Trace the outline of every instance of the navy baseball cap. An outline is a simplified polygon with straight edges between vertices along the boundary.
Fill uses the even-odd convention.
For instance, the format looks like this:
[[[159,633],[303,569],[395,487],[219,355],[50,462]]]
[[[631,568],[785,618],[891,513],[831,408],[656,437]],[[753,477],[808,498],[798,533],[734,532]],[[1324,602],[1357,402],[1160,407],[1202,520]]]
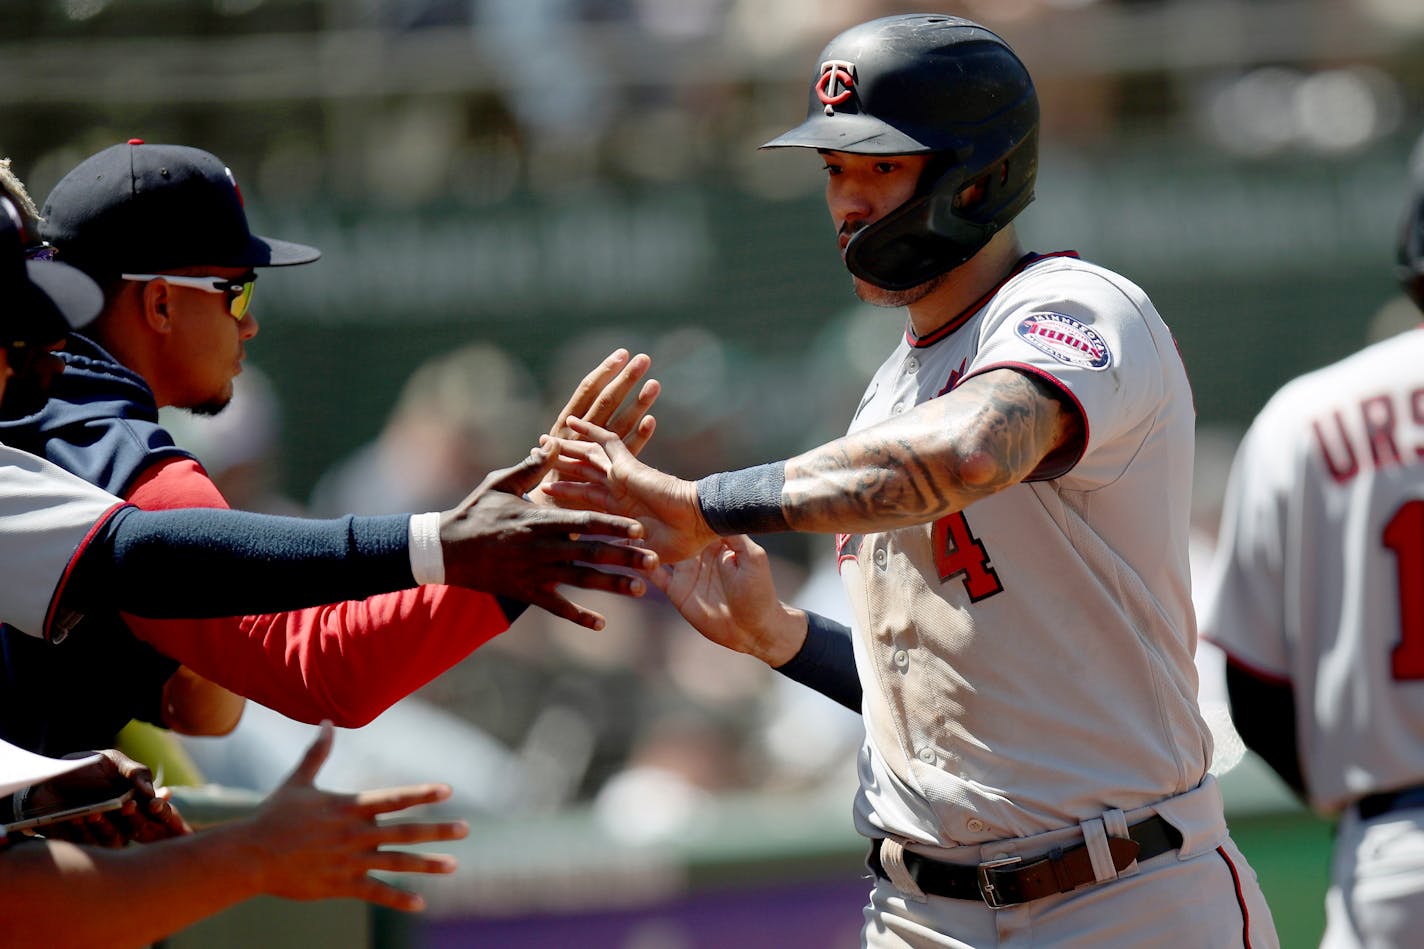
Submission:
[[[320,252],[313,247],[251,234],[239,190],[231,171],[214,155],[194,147],[145,143],[139,138],[92,154],[63,177],[50,193],[42,210],[41,237],[56,247],[59,258],[103,280],[125,272],[153,273],[194,266],[273,267],[308,263],[319,258]]]
[[[79,270],[56,261],[26,259],[25,236],[21,217],[8,198],[0,197],[0,346],[23,344],[47,345],[62,339],[70,330],[82,327],[95,317],[101,309],[103,300],[99,287]]]

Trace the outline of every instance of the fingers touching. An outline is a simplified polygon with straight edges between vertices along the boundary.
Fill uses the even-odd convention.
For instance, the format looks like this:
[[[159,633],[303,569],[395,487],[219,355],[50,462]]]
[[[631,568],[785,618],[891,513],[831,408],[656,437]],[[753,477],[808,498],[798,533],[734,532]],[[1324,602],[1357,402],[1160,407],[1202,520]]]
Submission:
[[[485,479],[479,490],[483,491],[494,490],[517,495],[524,495],[537,486],[541,480],[554,466],[554,459],[551,452],[541,448],[536,448],[525,458],[513,466],[491,472]]]

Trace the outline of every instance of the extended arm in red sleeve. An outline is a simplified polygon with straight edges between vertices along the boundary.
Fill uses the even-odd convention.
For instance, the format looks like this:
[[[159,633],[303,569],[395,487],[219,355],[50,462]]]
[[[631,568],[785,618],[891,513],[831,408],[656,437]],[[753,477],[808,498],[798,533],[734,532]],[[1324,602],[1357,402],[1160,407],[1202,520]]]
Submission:
[[[220,650],[202,660],[214,664],[210,675],[226,687],[294,719],[318,724],[324,717],[343,727],[362,727],[393,704],[465,658],[477,648],[509,627],[508,619],[493,596],[456,587],[428,586],[290,613],[243,617],[242,638],[251,645],[243,652],[265,656],[261,664],[248,663],[239,669],[230,654]],[[225,663],[235,668],[219,670]]]
[[[457,588],[429,586],[298,611],[208,620],[154,620],[124,614],[124,620],[137,637],[211,681],[294,719],[315,723],[327,718],[342,727],[360,727],[508,627],[508,620],[494,596]],[[157,465],[137,481],[129,499],[142,508],[228,507],[225,501],[198,464],[189,459],[175,459]]]

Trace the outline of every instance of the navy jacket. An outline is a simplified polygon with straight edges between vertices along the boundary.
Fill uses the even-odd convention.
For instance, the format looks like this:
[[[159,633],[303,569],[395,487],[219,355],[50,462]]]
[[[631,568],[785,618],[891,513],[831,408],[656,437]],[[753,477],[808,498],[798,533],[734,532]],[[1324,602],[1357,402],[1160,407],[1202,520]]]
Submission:
[[[134,637],[113,610],[91,612],[62,642],[51,645],[8,626],[0,627],[0,738],[35,752],[52,756],[112,746],[116,733],[132,719],[161,723],[161,689],[179,665]],[[159,424],[154,396],[146,383],[91,340],[73,333],[60,354],[67,368],[54,382],[47,405],[33,415],[0,421],[0,442],[45,458],[109,492],[124,498],[147,468],[170,457],[189,457]]]

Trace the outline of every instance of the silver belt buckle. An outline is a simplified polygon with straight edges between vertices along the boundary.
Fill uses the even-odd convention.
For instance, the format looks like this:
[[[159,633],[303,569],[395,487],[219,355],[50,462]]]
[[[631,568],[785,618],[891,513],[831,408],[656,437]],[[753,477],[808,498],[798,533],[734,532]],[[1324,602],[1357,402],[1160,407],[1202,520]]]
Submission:
[[[1001,908],[1010,904],[1004,901],[998,892],[997,888],[990,878],[990,872],[1004,867],[1022,863],[1022,858],[1018,856],[1010,856],[980,863],[977,868],[978,889],[985,903],[992,908]]]

